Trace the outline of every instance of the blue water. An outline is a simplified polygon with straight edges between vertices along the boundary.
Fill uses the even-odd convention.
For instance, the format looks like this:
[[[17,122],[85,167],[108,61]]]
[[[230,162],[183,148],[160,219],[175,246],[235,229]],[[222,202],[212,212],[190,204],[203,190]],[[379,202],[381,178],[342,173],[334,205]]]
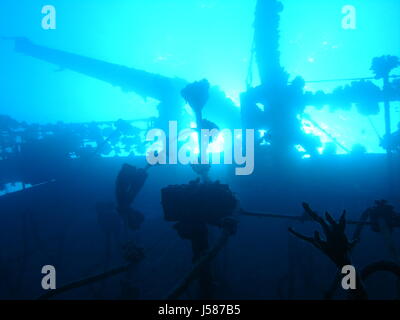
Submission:
[[[255,1],[199,0],[182,1],[178,0],[142,2],[121,0],[116,3],[105,1],[54,1],[57,15],[57,30],[43,30],[41,26],[41,3],[23,0],[17,3],[12,1],[2,2],[0,16],[0,33],[4,36],[25,36],[38,44],[71,52],[172,77],[176,76],[191,81],[206,78],[214,85],[218,85],[239,107],[239,94],[245,90],[251,55]],[[398,18],[400,3],[395,0],[355,0],[351,3],[356,9],[356,30],[346,30],[342,28],[343,15],[341,11],[346,1],[331,1],[327,3],[315,0],[294,1],[285,0],[281,23],[281,42],[282,64],[293,78],[299,74],[307,81],[365,77],[373,76],[369,69],[373,57],[385,54],[400,55],[400,22]],[[0,41],[0,82],[2,89],[0,93],[1,111],[20,121],[45,123],[61,121],[68,122],[83,122],[143,118],[156,115],[157,102],[150,99],[145,100],[131,92],[127,93],[107,83],[66,70],[61,70],[56,66],[14,53],[10,41]],[[379,137],[384,134],[383,113],[368,118],[360,115],[354,110],[332,113],[310,107],[307,111],[315,121],[348,148],[361,142],[371,154],[385,152],[379,145]],[[321,89],[329,92],[337,86],[348,82],[308,83],[305,89],[313,91]],[[392,120],[394,129],[400,120],[400,103],[393,103]],[[253,70],[254,85],[258,82],[257,71]],[[327,140],[327,136],[317,130],[323,142]]]
[[[158,100],[137,95],[106,82],[15,52],[11,39],[0,39],[0,114],[19,121],[0,133],[0,299],[31,299],[42,295],[40,267],[49,263],[56,267],[60,285],[124,264],[122,245],[129,239],[144,248],[147,257],[131,272],[69,292],[58,298],[89,299],[110,299],[123,298],[162,299],[192,266],[192,248],[190,242],[179,237],[171,222],[164,219],[160,190],[169,185],[186,184],[198,177],[189,166],[156,166],[148,170],[149,177],[131,207],[143,213],[145,219],[139,230],[131,231],[116,210],[116,177],[124,162],[144,169],[146,148],[134,139],[143,139],[149,118],[158,116]],[[232,100],[239,115],[241,93],[260,84],[256,62],[252,53],[256,0],[52,0],[57,20],[56,30],[44,30],[41,26],[43,1],[21,0],[0,1],[0,37],[26,37],[35,44],[191,82],[206,78]],[[379,113],[368,116],[359,113],[354,104],[350,110],[332,110],[331,106],[307,106],[301,114],[285,117],[278,123],[297,122],[305,133],[320,140],[319,155],[310,155],[301,144],[290,146],[297,149],[296,157],[290,157],[284,148],[268,153],[269,142],[264,142],[256,152],[254,174],[240,177],[234,174],[234,166],[212,165],[208,178],[229,185],[243,209],[285,215],[299,216],[303,214],[301,203],[306,200],[319,214],[329,210],[336,219],[346,209],[350,220],[358,220],[363,212],[380,199],[387,199],[399,213],[399,153],[387,157],[379,142],[385,133],[384,112],[381,103]],[[305,79],[305,90],[331,92],[355,79],[374,77],[370,69],[373,58],[385,55],[400,56],[400,0],[281,0],[285,8],[281,14],[280,35],[281,64],[289,74],[289,84],[297,75]],[[262,219],[237,215],[238,231],[214,262],[218,297],[237,299],[321,299],[331,284],[336,272],[335,265],[315,248],[288,234],[289,225],[310,236],[317,227],[316,223],[276,219]],[[353,255],[355,265],[360,268],[374,261],[394,259],[382,234],[367,226]],[[384,273],[368,279],[368,291],[372,299],[392,298],[398,294],[394,275]],[[350,4],[356,8],[356,29],[343,29],[343,7]],[[140,130],[114,136],[117,119],[125,120]],[[400,120],[400,101],[391,102],[391,125],[394,132]],[[209,229],[209,243],[214,244],[222,231],[214,226]],[[342,145],[330,154],[323,154],[333,140]],[[397,226],[391,235],[395,246],[399,246],[399,231]],[[192,287],[182,297],[190,299],[197,297]],[[364,147],[366,152],[351,153],[353,146]],[[356,226],[350,225],[346,230],[348,236],[353,235]],[[98,205],[107,208],[105,216],[99,215]],[[295,135],[289,123],[282,131]],[[120,292],[140,288],[138,295]],[[256,133],[269,135],[270,128],[266,127]],[[382,80],[371,80],[382,89]],[[390,73],[400,76],[400,67]],[[221,114],[228,123],[230,114]],[[345,298],[342,291],[335,298]],[[193,117],[188,123],[195,127]]]

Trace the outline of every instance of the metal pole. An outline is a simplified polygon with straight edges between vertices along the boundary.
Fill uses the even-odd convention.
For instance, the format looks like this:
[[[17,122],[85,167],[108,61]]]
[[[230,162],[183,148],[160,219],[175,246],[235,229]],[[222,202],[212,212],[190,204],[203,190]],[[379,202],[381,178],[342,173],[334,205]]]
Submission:
[[[251,212],[241,209],[240,212],[241,215],[256,217],[263,218],[273,218],[289,220],[293,220],[301,222],[312,221],[311,217],[306,216],[302,216],[284,215],[267,213],[255,212]],[[347,224],[356,225],[372,225],[372,222],[347,220],[346,222]]]

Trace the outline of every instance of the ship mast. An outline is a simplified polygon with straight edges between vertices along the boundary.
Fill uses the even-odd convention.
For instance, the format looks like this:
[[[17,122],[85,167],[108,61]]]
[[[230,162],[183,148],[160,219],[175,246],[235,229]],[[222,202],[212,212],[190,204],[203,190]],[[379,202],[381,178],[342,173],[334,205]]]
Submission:
[[[260,78],[263,85],[276,83],[286,81],[287,77],[285,71],[280,62],[280,53],[279,46],[280,34],[279,30],[280,20],[280,14],[283,9],[282,3],[276,0],[258,0],[256,8],[254,27],[254,45],[257,64]]]

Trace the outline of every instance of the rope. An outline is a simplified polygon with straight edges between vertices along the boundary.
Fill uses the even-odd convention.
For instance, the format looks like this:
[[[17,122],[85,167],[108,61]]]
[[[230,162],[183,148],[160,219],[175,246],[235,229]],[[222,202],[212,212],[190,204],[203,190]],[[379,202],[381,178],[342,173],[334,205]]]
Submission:
[[[315,83],[332,82],[340,82],[351,81],[370,80],[378,80],[374,77],[361,77],[359,78],[348,78],[334,79],[320,80],[304,81],[307,83]],[[400,78],[400,75],[391,75],[393,76],[389,76],[389,78]]]
[[[367,116],[367,118],[369,122],[375,133],[379,139],[380,140],[382,140],[382,138],[379,133],[376,127],[373,122],[369,116]]]
[[[63,286],[57,289],[52,290],[45,294],[39,297],[38,300],[46,300],[57,295],[71,290],[77,288],[96,282],[127,271],[132,264],[127,264],[110,270],[109,271],[85,278],[82,279]]]

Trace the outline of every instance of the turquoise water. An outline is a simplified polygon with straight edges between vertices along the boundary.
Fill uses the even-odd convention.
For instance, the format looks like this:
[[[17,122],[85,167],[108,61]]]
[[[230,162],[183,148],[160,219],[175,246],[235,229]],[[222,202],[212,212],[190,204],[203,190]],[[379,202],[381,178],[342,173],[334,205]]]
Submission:
[[[206,78],[214,85],[218,85],[239,107],[239,94],[245,90],[251,54],[255,0],[193,0],[115,1],[95,0],[77,1],[54,0],[51,4],[56,8],[57,30],[43,30],[41,24],[43,3],[39,1],[22,0],[2,2],[0,13],[0,34],[6,36],[26,36],[38,44],[71,52],[172,77],[176,76],[191,81]],[[393,0],[354,0],[350,2],[356,9],[356,30],[346,30],[342,28],[342,9],[349,1],[286,0],[281,18],[281,43],[282,63],[293,79],[298,74],[308,81],[366,77],[371,77],[370,65],[373,57],[385,54],[400,55],[400,2]],[[157,101],[140,97],[103,82],[71,71],[61,70],[56,66],[15,53],[10,42],[1,40],[0,45],[0,90],[1,113],[7,114],[20,121],[45,123],[58,121],[71,122],[81,122],[144,118],[156,115]],[[369,119],[358,114],[355,110],[330,113],[327,107],[319,111],[309,106],[307,113],[323,128],[349,149],[355,144],[362,143],[371,154],[385,152],[379,145],[379,137],[384,134],[383,113]],[[313,91],[321,89],[329,91],[348,82],[307,83],[306,89]],[[392,120],[394,129],[400,120],[400,103],[392,103]],[[323,142],[330,139],[319,130],[313,130]],[[256,71],[253,85],[258,83]],[[399,68],[393,74],[400,74]]]

